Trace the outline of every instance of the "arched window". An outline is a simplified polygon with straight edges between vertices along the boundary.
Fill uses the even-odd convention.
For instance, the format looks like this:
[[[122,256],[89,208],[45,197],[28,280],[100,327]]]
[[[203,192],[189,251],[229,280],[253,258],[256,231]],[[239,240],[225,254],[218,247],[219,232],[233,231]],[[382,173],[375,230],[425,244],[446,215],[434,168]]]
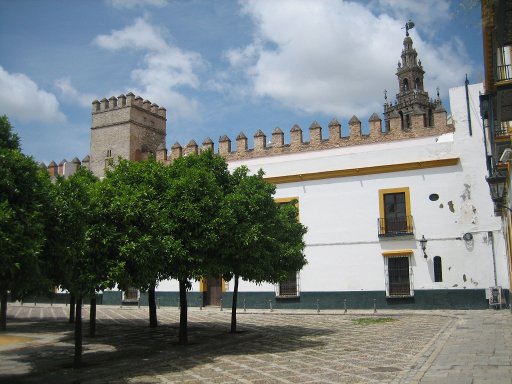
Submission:
[[[441,257],[439,256],[435,256],[433,260],[434,270],[434,281],[437,282],[442,282],[442,266]]]
[[[403,82],[403,86],[404,92],[410,91],[409,90],[409,88],[408,79],[404,79]]]
[[[415,88],[416,90],[420,90],[421,83],[419,78],[416,78],[415,81]]]

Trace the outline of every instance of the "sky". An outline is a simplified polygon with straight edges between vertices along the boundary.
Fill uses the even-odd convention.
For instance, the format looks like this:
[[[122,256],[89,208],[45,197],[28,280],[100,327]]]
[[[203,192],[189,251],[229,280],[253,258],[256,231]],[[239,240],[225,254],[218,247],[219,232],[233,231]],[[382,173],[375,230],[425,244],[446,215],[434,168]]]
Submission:
[[[270,139],[273,128],[280,127],[285,133],[285,143],[290,141],[290,128],[296,123],[304,130],[304,140],[309,140],[309,127],[315,120],[322,126],[324,138],[328,131],[328,124],[334,117],[340,122],[345,133],[350,118],[355,114],[362,122],[365,130],[371,113],[376,112],[383,118],[384,89],[388,91],[388,101],[394,101],[398,88],[396,73],[405,35],[404,25],[409,19],[416,23],[410,34],[426,74],[424,84],[431,97],[436,97],[437,86],[445,106],[449,111],[448,88],[464,85],[466,73],[471,83],[483,82],[482,43],[479,0],[434,0],[422,1],[400,0],[245,0],[1,0],[0,8],[0,115],[6,114],[21,139],[22,151],[40,162],[82,159],[89,153],[92,101],[131,92],[167,109],[167,149],[177,142],[184,146],[193,138],[199,145],[209,136],[218,148],[218,138],[225,134],[232,140],[234,150],[237,134],[244,132],[251,148],[253,134],[260,128]]]

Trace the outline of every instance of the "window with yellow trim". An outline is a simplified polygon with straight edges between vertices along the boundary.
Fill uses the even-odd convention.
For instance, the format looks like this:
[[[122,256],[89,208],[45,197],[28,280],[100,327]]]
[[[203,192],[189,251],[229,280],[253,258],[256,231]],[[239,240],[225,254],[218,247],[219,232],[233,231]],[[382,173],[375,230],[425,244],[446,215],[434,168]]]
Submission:
[[[379,196],[380,216],[378,221],[379,233],[379,237],[409,235],[413,235],[413,221],[411,213],[410,195],[408,186],[403,188],[383,189],[379,190]]]

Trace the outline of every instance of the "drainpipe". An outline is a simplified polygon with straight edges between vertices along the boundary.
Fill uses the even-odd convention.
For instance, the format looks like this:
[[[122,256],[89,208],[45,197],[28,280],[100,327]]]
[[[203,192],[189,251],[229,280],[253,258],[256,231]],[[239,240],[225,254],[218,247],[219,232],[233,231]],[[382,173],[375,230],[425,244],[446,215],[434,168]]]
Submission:
[[[465,88],[466,97],[467,111],[469,128],[469,132],[470,136],[472,136],[472,132],[471,117],[470,109],[469,92],[468,90],[469,82],[467,75],[466,73]]]
[[[488,237],[491,241],[491,246],[493,262],[493,267],[494,281],[494,285],[496,288],[497,284],[497,280],[496,261],[495,252],[494,241],[493,232],[491,231],[488,232]]]

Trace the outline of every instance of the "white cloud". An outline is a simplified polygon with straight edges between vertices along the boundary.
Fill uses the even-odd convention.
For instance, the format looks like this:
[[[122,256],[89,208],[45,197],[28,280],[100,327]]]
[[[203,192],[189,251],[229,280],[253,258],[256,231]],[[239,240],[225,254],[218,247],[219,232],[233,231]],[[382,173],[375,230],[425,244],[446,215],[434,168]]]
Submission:
[[[310,113],[322,113],[333,116],[349,117],[355,114],[361,119],[367,118],[374,112],[382,112],[383,90],[387,89],[393,95],[398,88],[395,72],[401,52],[405,32],[401,29],[403,20],[399,20],[383,13],[376,15],[367,7],[355,2],[328,0],[323,1],[303,0],[298,3],[292,0],[273,1],[263,0],[241,2],[242,11],[253,20],[255,28],[253,41],[246,46],[228,51],[225,55],[233,70],[245,75],[255,96],[272,98],[286,107]],[[416,34],[412,34],[415,46],[427,72],[428,79],[440,80],[435,86],[447,87],[458,83],[453,71],[468,68],[466,55],[460,48],[455,55],[448,55],[447,46],[454,46],[453,42],[447,42],[444,47],[427,46]],[[405,2],[397,2],[405,6]]]
[[[169,47],[162,35],[163,31],[150,24],[143,18],[138,18],[133,25],[128,26],[121,30],[113,30],[110,34],[97,36],[92,42],[102,48],[113,51],[128,48],[141,50],[160,51],[164,51]]]
[[[125,8],[130,9],[138,7],[153,6],[160,8],[164,7],[168,4],[168,0],[106,0],[106,3],[111,6],[118,9]]]
[[[93,43],[102,48],[113,51],[127,49],[146,51],[142,61],[142,66],[131,71],[131,77],[137,85],[133,92],[137,92],[146,98],[169,109],[173,118],[178,117],[196,118],[198,102],[192,98],[184,96],[180,87],[198,88],[200,84],[199,78],[196,72],[206,64],[199,53],[183,50],[171,44],[166,37],[166,31],[151,24],[144,18],[137,18],[134,23],[121,30],[112,31],[109,35],[100,35],[95,38]]]
[[[69,77],[61,78],[55,81],[55,86],[59,89],[61,93],[63,98],[68,102],[77,102],[81,106],[86,107],[90,107],[92,102],[96,97],[91,94],[83,94],[78,92],[73,86]]]
[[[55,95],[39,88],[37,84],[26,75],[19,73],[10,73],[6,71],[0,65],[0,114],[5,114],[9,117],[18,119],[23,122],[34,121],[38,121],[50,123],[61,123],[66,121],[65,115],[59,110],[59,103]]]

